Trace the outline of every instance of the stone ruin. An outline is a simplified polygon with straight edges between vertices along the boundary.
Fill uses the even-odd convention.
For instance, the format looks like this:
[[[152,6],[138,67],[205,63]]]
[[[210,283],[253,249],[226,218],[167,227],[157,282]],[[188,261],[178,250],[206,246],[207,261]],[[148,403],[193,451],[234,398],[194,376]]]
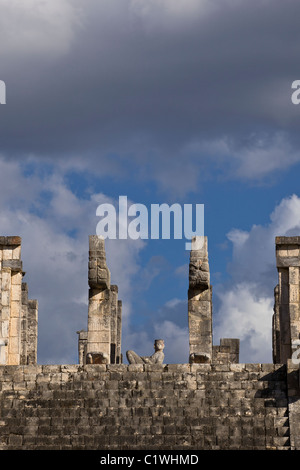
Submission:
[[[123,360],[121,349],[122,301],[118,299],[118,286],[110,284],[111,275],[106,263],[105,240],[97,236],[89,236],[89,254],[88,275],[89,291],[88,324],[87,330],[78,330],[78,352],[80,364],[121,364]],[[210,277],[208,257],[207,237],[198,237],[193,242],[190,254],[189,273],[188,308],[189,346],[190,351],[188,361],[192,363],[229,362],[237,363],[239,359],[239,339],[221,339],[219,346],[213,345],[212,326],[212,287],[210,283]],[[126,356],[129,363],[137,363],[137,355],[132,351],[127,351]]]
[[[87,331],[83,330],[77,332],[78,336],[79,364],[91,364],[95,363],[102,364],[122,364],[121,341],[122,317],[122,301],[118,299],[118,286],[110,284],[110,272],[107,266],[104,239],[97,236],[89,236],[89,243],[88,281],[89,287],[88,324]]]
[[[190,254],[187,320],[189,331],[189,356],[185,364],[163,364],[164,341],[155,340],[155,353],[149,357],[142,357],[131,351],[126,352],[129,364],[124,364],[121,350],[122,316],[122,303],[118,298],[118,286],[111,285],[110,272],[106,263],[104,239],[90,235],[88,274],[89,296],[87,328],[77,332],[79,363],[71,365],[38,365],[37,360],[38,302],[29,299],[21,258],[21,237],[3,237],[0,243],[0,450],[77,449],[137,450],[196,449],[285,449],[300,450],[300,377],[299,373],[300,353],[300,237],[275,237],[278,283],[274,290],[274,309],[272,321],[273,364],[239,364],[239,340],[234,338],[221,339],[219,345],[213,345],[212,310],[212,287],[210,283],[207,238],[194,239]]]
[[[96,236],[89,236],[89,269],[88,273],[89,289],[88,329],[77,332],[79,336],[79,364],[89,363],[120,364],[124,361],[121,351],[121,327],[122,301],[118,300],[118,287],[110,284],[110,272],[106,263],[105,244],[104,240]],[[188,307],[189,353],[188,363],[231,362],[236,364],[239,360],[239,339],[220,339],[220,345],[213,345],[212,326],[212,287],[210,283],[210,277],[208,255],[207,237],[199,237],[193,241],[190,257],[189,270]],[[127,350],[126,355],[129,363],[137,363],[136,353]],[[130,358],[135,354],[135,359]]]
[[[17,236],[0,236],[0,291],[1,295],[0,300],[0,365],[9,365],[36,364],[37,360],[38,307],[38,301],[28,299],[28,288],[27,283],[23,281],[25,275],[22,264],[21,257],[21,238]]]
[[[28,299],[28,287],[24,279],[24,273],[21,258],[21,238],[17,236],[1,236],[0,241],[0,280],[1,284],[0,325],[0,365],[37,364],[38,301]],[[122,301],[118,299],[118,285],[111,285],[111,274],[106,263],[105,240],[94,235],[89,237],[88,281],[89,295],[87,329],[78,331],[78,356],[80,365],[91,364],[122,364],[124,359],[121,350],[122,324]],[[213,345],[212,290],[209,266],[207,237],[196,237],[192,243],[189,265],[188,309],[187,316],[189,335],[189,355],[188,360],[189,364],[222,363],[239,363],[239,339],[231,338],[222,338],[219,345]],[[276,262],[278,273],[278,283],[274,290],[274,311],[272,323],[272,337],[273,363],[285,365],[300,348],[300,299],[299,295],[300,279],[299,275],[300,263],[300,237],[276,237]]]

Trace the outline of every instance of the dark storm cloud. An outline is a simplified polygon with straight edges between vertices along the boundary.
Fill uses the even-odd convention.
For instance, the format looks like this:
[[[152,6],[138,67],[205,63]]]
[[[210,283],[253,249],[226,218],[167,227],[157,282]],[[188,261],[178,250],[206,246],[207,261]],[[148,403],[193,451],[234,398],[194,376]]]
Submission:
[[[299,36],[298,22],[300,7],[298,1],[230,1],[205,3],[192,1],[179,4],[175,15],[167,0],[163,2],[150,1],[145,8],[140,1],[119,0],[97,2],[92,0],[85,2],[63,2],[66,23],[69,33],[55,44],[55,35],[59,34],[51,23],[41,41],[40,51],[34,43],[24,44],[22,30],[30,20],[26,16],[13,45],[8,41],[2,43],[3,68],[2,77],[7,83],[7,106],[1,113],[0,139],[3,153],[18,157],[33,153],[42,157],[59,157],[60,161],[70,157],[86,164],[101,160],[100,170],[109,171],[113,160],[113,171],[123,170],[128,164],[143,163],[149,174],[159,179],[158,162],[163,175],[170,167],[170,163],[174,161],[174,179],[180,178],[184,163],[190,177],[211,163],[222,166],[224,162],[213,152],[206,152],[202,142],[212,143],[224,137],[230,142],[225,154],[225,163],[231,158],[231,153],[240,155],[235,161],[242,165],[252,147],[251,138],[258,139],[263,134],[266,148],[278,132],[284,131],[287,141],[292,142],[299,121],[299,109],[291,104],[291,82],[298,78]],[[122,156],[114,161],[113,155]]]

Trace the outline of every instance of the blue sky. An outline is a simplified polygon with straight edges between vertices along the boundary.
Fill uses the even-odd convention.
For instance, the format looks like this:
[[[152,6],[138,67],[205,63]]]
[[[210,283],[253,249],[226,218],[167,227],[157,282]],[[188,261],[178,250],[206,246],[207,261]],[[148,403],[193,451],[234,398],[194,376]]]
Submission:
[[[155,203],[204,204],[205,232],[208,240],[213,302],[214,344],[222,337],[241,338],[241,362],[271,362],[271,331],[274,287],[277,281],[274,240],[277,235],[300,235],[300,200],[299,187],[300,165],[299,138],[300,108],[291,101],[293,81],[299,79],[299,3],[295,0],[281,1],[211,0],[50,0],[0,0],[0,79],[6,82],[6,105],[0,105],[0,226],[2,235],[20,235],[23,241],[22,254],[30,296],[39,300],[39,329],[38,362],[43,363],[77,363],[77,330],[87,327],[87,289],[88,235],[96,233],[98,205],[104,203],[118,204],[119,196],[126,195],[129,201],[150,206]],[[189,253],[185,249],[185,240],[107,240],[107,259],[113,282],[119,285],[119,296],[123,302],[123,354],[131,348],[144,355],[152,353],[154,338],[164,337],[166,345],[166,362],[186,362],[188,358],[187,303]]]

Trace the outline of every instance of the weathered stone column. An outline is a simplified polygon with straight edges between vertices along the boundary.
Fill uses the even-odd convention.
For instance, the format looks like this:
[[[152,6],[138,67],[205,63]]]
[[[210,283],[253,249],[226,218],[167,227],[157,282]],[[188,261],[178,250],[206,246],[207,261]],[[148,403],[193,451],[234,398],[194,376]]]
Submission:
[[[274,304],[272,322],[272,346],[273,362],[274,364],[279,363],[280,363],[280,345],[281,341],[280,336],[280,325],[279,302],[279,285],[275,285],[277,286],[274,289]]]
[[[8,268],[3,268],[3,262],[1,262],[2,267],[1,270],[1,297],[2,295],[1,304],[1,329],[0,333],[1,337],[1,364],[9,364],[8,359],[8,346],[10,331],[10,311],[11,297],[10,293],[11,289],[11,270]],[[1,253],[2,256],[2,250]]]
[[[116,364],[117,348],[117,333],[118,315],[117,317],[118,309],[118,286],[116,285],[111,285],[111,351],[110,360],[111,364]]]
[[[28,291],[27,284],[23,282],[24,275],[21,258],[21,238],[17,236],[0,236],[0,290],[1,294],[0,299],[0,364],[16,365],[32,363],[36,363],[37,355],[37,301],[28,300]],[[33,302],[35,311],[34,315],[35,321],[33,328],[30,318],[30,308],[31,302]]]
[[[273,328],[273,339],[275,333],[274,328],[277,328],[277,338],[276,351],[275,358],[278,363],[287,363],[287,360],[292,358],[293,352],[299,351],[300,339],[300,310],[299,287],[300,248],[300,237],[276,237],[276,261],[278,272],[278,292],[275,291],[275,300]]]
[[[189,341],[189,362],[211,362],[212,358],[212,288],[210,284],[210,278],[208,258],[207,237],[195,237],[192,241],[192,249],[190,253],[189,274],[188,307]]]
[[[24,365],[27,364],[27,355],[28,347],[29,345],[27,336],[28,322],[28,287],[27,283],[23,282],[22,285],[22,297],[21,320],[21,349],[20,364]]]
[[[103,362],[110,363],[111,335],[111,301],[110,278],[110,273],[106,264],[106,259],[104,239],[94,235],[89,237],[89,268],[88,272],[89,292],[88,324],[87,341],[87,356],[91,357],[92,352],[102,356]]]
[[[28,299],[27,326],[27,343],[28,341],[27,350],[27,364],[37,364],[38,329],[38,301],[36,300]]]
[[[87,331],[83,330],[79,330],[78,332],[77,330],[78,338],[78,361],[80,365],[84,365],[86,364],[87,344]]]
[[[117,312],[117,338],[116,357],[116,363],[121,365],[122,361],[121,345],[122,335],[122,301],[118,299]]]

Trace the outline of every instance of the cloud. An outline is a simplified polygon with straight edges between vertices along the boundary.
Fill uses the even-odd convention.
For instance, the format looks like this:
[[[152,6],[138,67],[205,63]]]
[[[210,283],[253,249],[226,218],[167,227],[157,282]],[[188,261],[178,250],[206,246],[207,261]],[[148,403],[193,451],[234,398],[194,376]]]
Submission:
[[[229,265],[230,279],[226,284],[216,286],[214,290],[217,308],[214,312],[214,336],[216,344],[219,338],[234,337],[241,339],[241,362],[272,362],[272,344],[271,339],[273,307],[274,303],[274,288],[278,281],[275,254],[275,236],[298,236],[300,231],[300,199],[296,194],[284,199],[276,206],[271,214],[269,223],[265,225],[254,225],[249,232],[234,229],[229,232],[228,239],[232,242],[233,250],[232,260]]]
[[[138,0],[89,1],[82,7],[81,1],[54,0],[50,2],[1,0],[0,37],[3,62],[1,72],[7,86],[7,103],[0,116],[0,136],[3,153],[20,160],[29,155],[71,167],[76,165],[93,174],[130,178],[133,170],[140,181],[155,182],[160,190],[181,196],[197,190],[200,182],[218,175],[249,181],[260,179],[299,162],[299,109],[291,103],[291,84],[295,77],[298,57],[296,47],[298,31],[299,4],[289,1],[289,9],[279,1],[272,2],[272,18],[269,2],[216,1],[156,1],[142,2]]]
[[[1,79],[6,82],[7,104],[0,109],[0,139],[1,143],[0,174],[0,232],[22,234],[24,262],[31,293],[40,299],[40,323],[43,358],[68,357],[74,332],[86,317],[88,235],[96,231],[95,209],[100,202],[114,202],[112,195],[120,187],[155,198],[162,192],[177,202],[191,193],[201,194],[205,184],[232,181],[270,183],[270,178],[299,165],[299,108],[291,103],[291,84],[297,77],[300,4],[292,0],[287,5],[279,1],[211,0],[148,0],[90,0],[83,5],[81,0],[53,0],[46,2],[35,0],[0,0]],[[231,268],[233,285],[220,290],[220,303],[225,306],[227,293],[244,299],[247,312],[258,302],[259,311],[268,305],[276,279],[274,264],[274,236],[299,232],[299,204],[297,195],[282,201],[273,212],[268,225],[255,227],[244,233],[239,226],[227,235],[233,246]],[[135,280],[146,273],[147,286],[156,281],[164,266],[155,258],[142,270],[140,256],[145,245],[127,240],[107,244],[107,255],[114,280],[119,286],[128,338],[131,333],[128,328],[134,297]],[[180,338],[183,330],[183,306],[174,303],[172,308],[162,307],[167,316],[157,318],[157,325],[167,321],[173,333]],[[83,199],[68,183],[71,172],[75,179],[97,180],[97,191],[90,186]],[[236,310],[242,313],[242,304],[236,300]],[[253,331],[260,332],[256,316]],[[259,295],[252,294],[257,285]],[[178,267],[177,280],[183,268]]]
[[[274,301],[272,297],[265,297],[259,293],[259,284],[249,284],[240,282],[228,290],[219,290],[217,295],[221,305],[217,313],[218,319],[214,329],[214,337],[219,338],[236,338],[240,339],[240,362],[272,362],[272,355],[271,330],[273,305]],[[215,344],[219,343],[216,340]]]
[[[263,131],[256,133],[250,134],[241,141],[232,139],[230,136],[224,136],[215,140],[194,142],[189,145],[189,151],[193,154],[206,154],[208,158],[215,162],[217,169],[223,178],[248,181],[263,181],[271,175],[279,172],[285,171],[294,165],[300,162],[300,152],[294,148],[287,133],[283,132],[274,132],[268,133]]]
[[[179,0],[175,2],[171,0],[150,0],[146,3],[141,0],[130,0],[129,8],[132,13],[135,20],[140,19],[142,25],[146,30],[150,31],[154,28],[171,28],[172,30],[184,27],[186,27],[186,23],[190,23],[196,19],[206,18],[208,14],[215,9],[216,5],[212,2],[205,0]]]
[[[228,234],[228,239],[233,243],[233,253],[232,260],[228,268],[234,281],[237,282],[240,280],[252,283],[253,282],[260,284],[260,290],[264,292],[269,291],[275,287],[274,283],[277,278],[277,272],[275,266],[275,236],[289,236],[298,235],[300,231],[300,200],[297,195],[293,195],[285,198],[276,206],[271,214],[269,223],[265,225],[253,225],[249,232],[242,231],[238,229],[232,229]]]
[[[30,297],[39,300],[39,362],[46,363],[77,362],[77,330],[86,328],[87,318],[88,287],[87,282],[88,235],[95,233],[97,221],[96,208],[102,202],[115,203],[114,199],[103,193],[91,193],[87,198],[80,198],[66,183],[65,175],[58,167],[44,173],[40,167],[28,174],[26,166],[20,167],[18,163],[0,158],[0,225],[2,235],[22,235],[22,256]],[[238,337],[241,341],[241,360],[245,362],[269,362],[271,354],[271,324],[273,305],[273,290],[277,282],[274,244],[275,236],[298,235],[300,230],[300,199],[296,194],[282,200],[271,213],[269,223],[262,225],[254,225],[248,232],[238,228],[232,229],[227,236],[232,245],[232,259],[228,268],[231,275],[228,282],[214,286],[214,342],[216,345],[221,337]],[[123,351],[134,348],[141,354],[152,354],[153,339],[162,336],[166,343],[166,362],[186,362],[188,357],[188,331],[187,300],[172,296],[157,312],[151,312],[152,305],[148,305],[148,322],[140,317],[135,327],[131,322],[134,310],[142,305],[137,303],[137,286],[142,286],[141,280],[147,273],[144,291],[160,275],[172,268],[164,257],[156,256],[150,258],[147,266],[142,266],[141,254],[146,242],[139,240],[107,240],[106,247],[108,265],[112,275],[112,282],[119,285],[119,297],[123,302]],[[182,264],[172,274],[178,279],[188,267]]]
[[[24,2],[21,0],[1,0],[0,5],[1,9],[0,26],[0,42],[2,45],[0,55],[3,59],[15,54],[22,54],[26,56],[30,56],[48,54],[48,59],[54,55],[59,56],[68,52],[72,43],[76,28],[80,27],[80,12],[78,8],[75,8],[69,0],[51,0],[51,2],[36,0],[28,0]]]
[[[86,200],[75,195],[67,185],[63,174],[56,169],[52,174],[46,173],[43,177],[35,173],[28,175],[24,174],[16,162],[10,162],[0,159],[0,192],[0,226],[2,235],[18,235],[22,237],[22,260],[26,274],[24,280],[28,285],[30,298],[36,298],[39,303],[39,333],[38,362],[43,363],[77,362],[77,338],[76,331],[87,327],[88,297],[87,267],[88,263],[88,235],[95,234],[97,225],[96,208],[101,202],[114,202],[103,193],[93,194]],[[125,331],[131,314],[134,290],[133,280],[140,270],[139,254],[144,245],[141,241],[123,240],[108,240],[106,244],[107,262],[112,275],[112,282],[119,285],[119,297],[123,302],[123,322]]]

